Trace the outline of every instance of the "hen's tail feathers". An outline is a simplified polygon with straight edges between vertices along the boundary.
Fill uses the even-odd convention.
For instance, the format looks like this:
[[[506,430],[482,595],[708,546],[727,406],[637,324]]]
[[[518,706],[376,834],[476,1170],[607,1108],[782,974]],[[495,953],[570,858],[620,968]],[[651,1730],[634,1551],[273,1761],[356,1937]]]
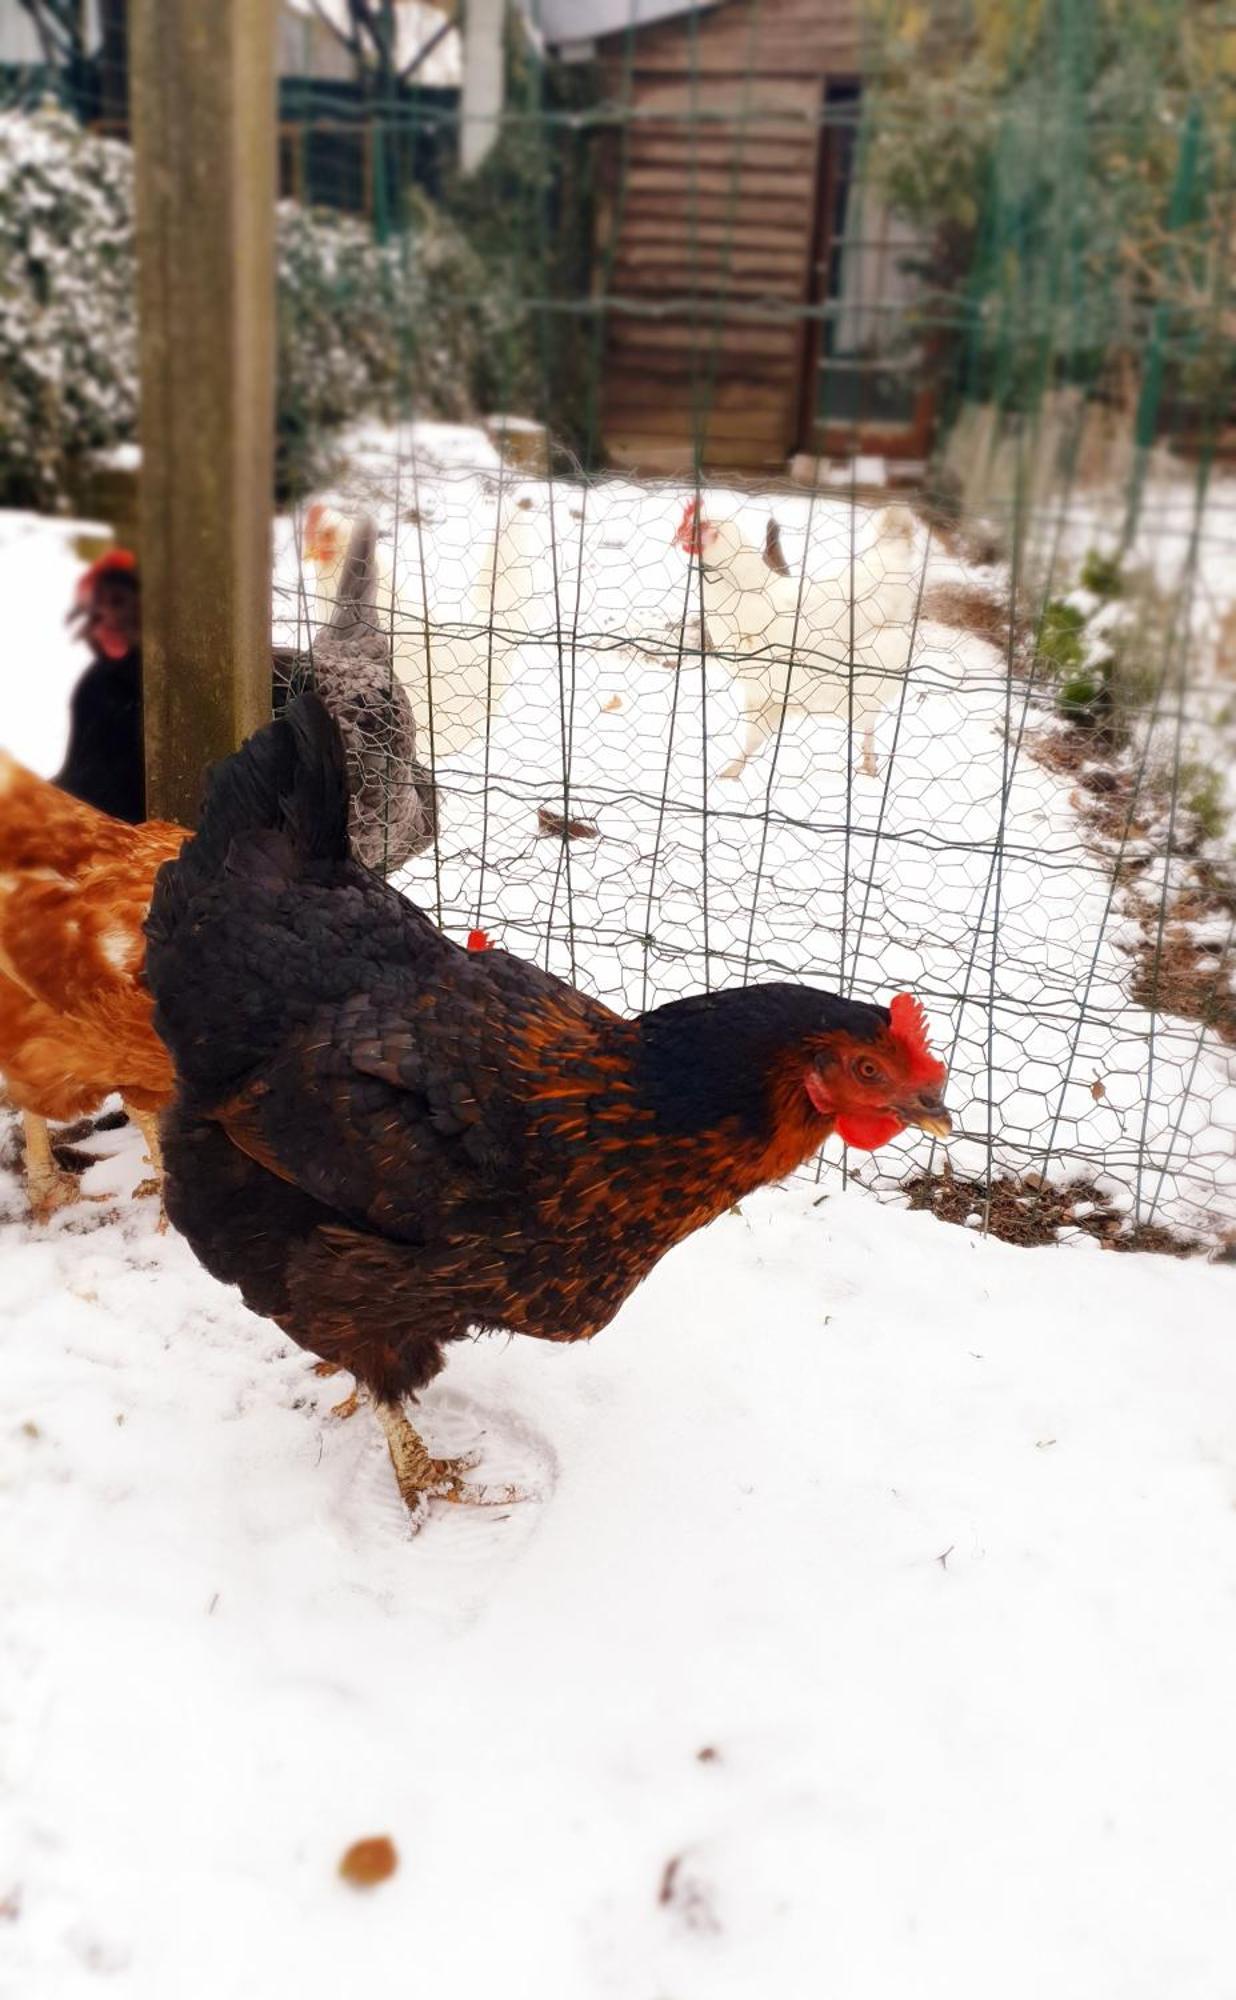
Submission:
[[[345,637],[359,629],[372,630],[376,624],[378,583],[377,528],[372,516],[364,513],[354,524],[336,588],[335,602],[328,629],[336,637]]]
[[[281,718],[254,734],[240,750],[211,770],[200,827],[173,864],[163,867],[157,879],[147,934],[154,941],[166,939],[197,895],[222,873],[297,875],[306,862],[348,858],[348,782],[345,756],[338,726],[320,699],[308,692],[291,703]]]
[[[908,550],[913,547],[916,523],[914,514],[910,507],[904,503],[895,502],[881,509],[874,522],[875,539],[877,546],[884,545],[901,544]]]

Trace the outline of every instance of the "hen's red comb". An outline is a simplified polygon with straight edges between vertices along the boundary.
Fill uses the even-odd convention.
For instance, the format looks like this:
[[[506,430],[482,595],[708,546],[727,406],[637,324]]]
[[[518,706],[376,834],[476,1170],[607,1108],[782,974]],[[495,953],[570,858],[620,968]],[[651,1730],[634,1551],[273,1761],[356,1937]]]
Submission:
[[[75,593],[76,601],[80,604],[88,602],[94,586],[101,577],[111,574],[134,573],[137,568],[137,557],[132,551],[122,547],[117,547],[107,551],[93,562],[82,574],[78,582]]]
[[[685,503],[680,522],[672,538],[673,544],[691,553],[697,553],[696,544],[701,524],[701,508],[699,496],[689,498]]]
[[[929,1046],[927,1017],[921,1001],[908,992],[893,996],[889,1006],[891,1031],[905,1049],[909,1059],[911,1080],[927,1083],[943,1080],[946,1068],[932,1053]]]
[[[469,931],[467,942],[467,949],[472,952],[483,951],[491,948],[487,933],[483,929],[475,928]]]

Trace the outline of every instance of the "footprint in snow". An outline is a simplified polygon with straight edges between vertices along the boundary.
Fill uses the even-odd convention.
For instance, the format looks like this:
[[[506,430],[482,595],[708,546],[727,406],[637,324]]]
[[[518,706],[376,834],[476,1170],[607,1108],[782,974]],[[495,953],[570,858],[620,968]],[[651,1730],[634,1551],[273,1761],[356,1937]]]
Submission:
[[[523,1497],[486,1506],[455,1505],[445,1500],[429,1500],[425,1518],[415,1532],[395,1483],[386,1446],[376,1423],[364,1409],[337,1430],[345,1434],[350,1460],[335,1509],[335,1518],[355,1542],[397,1552],[398,1601],[440,1610],[452,1626],[467,1624],[478,1614],[489,1591],[533,1536],[558,1479],[558,1461],[552,1446],[539,1430],[512,1412],[447,1387],[431,1388],[410,1414],[433,1454],[442,1457],[478,1455],[468,1482],[498,1491],[511,1486]]]

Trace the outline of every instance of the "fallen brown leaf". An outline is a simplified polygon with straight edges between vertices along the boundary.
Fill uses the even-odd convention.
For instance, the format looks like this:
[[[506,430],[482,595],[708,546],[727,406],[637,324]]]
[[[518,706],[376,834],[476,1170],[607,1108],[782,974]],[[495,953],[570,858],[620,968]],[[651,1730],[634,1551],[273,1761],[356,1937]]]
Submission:
[[[339,1864],[339,1874],[355,1888],[370,1888],[389,1878],[398,1867],[397,1849],[387,1835],[368,1837],[353,1843],[344,1854]]]
[[[565,817],[540,806],[537,813],[538,825],[538,837],[564,837],[568,839],[596,839],[599,835],[599,829],[595,824],[579,819]]]

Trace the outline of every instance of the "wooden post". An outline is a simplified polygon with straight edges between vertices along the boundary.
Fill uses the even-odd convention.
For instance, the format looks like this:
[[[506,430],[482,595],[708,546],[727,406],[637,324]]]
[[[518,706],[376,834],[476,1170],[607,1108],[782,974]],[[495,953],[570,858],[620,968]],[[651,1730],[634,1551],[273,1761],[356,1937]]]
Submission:
[[[275,0],[131,0],[130,87],[136,157],[141,389],[141,554],[146,758],[150,815],[195,822],[205,766],[229,753],[270,715],[271,643],[270,527],[273,508],[274,352],[274,217],[277,132],[274,63]]]

